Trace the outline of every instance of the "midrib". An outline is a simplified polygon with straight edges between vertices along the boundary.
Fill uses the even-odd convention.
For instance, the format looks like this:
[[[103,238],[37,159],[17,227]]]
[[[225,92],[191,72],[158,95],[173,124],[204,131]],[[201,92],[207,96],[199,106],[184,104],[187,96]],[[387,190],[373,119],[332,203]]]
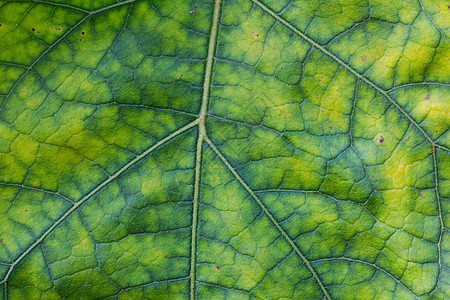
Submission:
[[[217,41],[218,25],[220,16],[221,0],[215,0],[211,28],[206,64],[204,78],[201,109],[198,121],[198,125],[199,129],[196,152],[195,180],[194,185],[194,192],[192,216],[191,250],[190,282],[190,298],[191,300],[195,299],[196,291],[196,268],[197,240],[198,218],[199,197],[200,191],[200,179],[203,143],[206,135],[205,121],[208,104],[214,59],[216,45]]]

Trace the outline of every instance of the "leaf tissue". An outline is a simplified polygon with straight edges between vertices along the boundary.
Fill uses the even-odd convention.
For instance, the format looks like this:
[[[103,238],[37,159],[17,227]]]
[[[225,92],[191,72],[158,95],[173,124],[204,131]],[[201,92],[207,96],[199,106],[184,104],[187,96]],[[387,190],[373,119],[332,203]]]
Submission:
[[[450,299],[450,2],[433,0],[61,0],[0,1],[0,300],[46,299]]]

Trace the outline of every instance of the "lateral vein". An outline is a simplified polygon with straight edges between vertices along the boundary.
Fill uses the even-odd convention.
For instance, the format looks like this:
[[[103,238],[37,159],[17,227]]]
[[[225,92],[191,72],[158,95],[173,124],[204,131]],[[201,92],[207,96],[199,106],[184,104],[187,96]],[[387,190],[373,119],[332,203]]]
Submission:
[[[199,121],[197,119],[174,132],[158,142],[147,150],[136,157],[115,173],[99,185],[88,194],[81,199],[77,202],[67,211],[43,233],[39,239],[38,239],[21,254],[11,265],[3,280],[0,281],[0,285],[1,284],[5,283],[8,279],[15,266],[37,246],[61,223],[74,211],[98,192],[104,187],[117,178],[131,167],[141,160],[156,149],[184,132],[197,125]]]
[[[296,254],[301,258],[303,262],[307,267],[320,287],[326,299],[331,300],[331,298],[321,280],[314,269],[311,264],[295,244],[293,240],[292,240],[266,207],[253,191],[240,176],[214,144],[207,135],[204,138],[206,142],[226,166],[236,179],[246,190],[252,197],[255,201],[278,230],[284,238],[290,245]]]

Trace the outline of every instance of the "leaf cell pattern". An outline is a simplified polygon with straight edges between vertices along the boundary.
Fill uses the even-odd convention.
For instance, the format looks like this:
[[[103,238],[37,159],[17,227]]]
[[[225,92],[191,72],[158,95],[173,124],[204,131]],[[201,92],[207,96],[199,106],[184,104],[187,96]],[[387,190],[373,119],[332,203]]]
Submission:
[[[450,3],[422,0],[389,1],[375,0],[308,1],[304,0],[175,0],[0,1],[0,286],[0,299],[450,299],[450,45]]]

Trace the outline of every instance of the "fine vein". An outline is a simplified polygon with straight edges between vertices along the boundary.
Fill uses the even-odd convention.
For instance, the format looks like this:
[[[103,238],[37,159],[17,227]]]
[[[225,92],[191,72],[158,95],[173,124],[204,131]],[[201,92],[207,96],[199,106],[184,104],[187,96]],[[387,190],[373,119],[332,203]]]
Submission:
[[[309,270],[320,287],[325,296],[325,298],[331,300],[331,298],[321,280],[314,269],[310,263],[293,241],[272,215],[261,200],[257,196],[253,191],[240,176],[214,144],[206,135],[204,138],[206,142],[221,160],[226,166],[236,179],[246,190],[252,197],[259,206],[289,244],[296,253],[302,260]]]
[[[191,246],[190,284],[190,298],[191,300],[195,299],[196,283],[196,264],[197,242],[198,214],[200,187],[200,179],[202,156],[202,147],[206,134],[205,122],[208,105],[211,79],[218,31],[218,25],[220,16],[221,0],[216,0],[214,6],[213,16],[207,57],[204,78],[201,110],[198,120],[199,129],[196,153],[196,159],[195,176],[192,221]]]

